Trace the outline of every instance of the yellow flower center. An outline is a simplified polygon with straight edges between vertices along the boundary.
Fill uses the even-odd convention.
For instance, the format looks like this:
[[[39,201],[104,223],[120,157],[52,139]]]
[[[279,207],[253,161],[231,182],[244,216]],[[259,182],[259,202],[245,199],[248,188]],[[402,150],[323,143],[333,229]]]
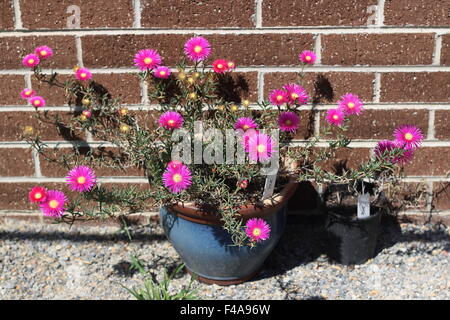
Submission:
[[[228,66],[229,68],[233,68],[234,67],[234,63],[232,62],[228,62]]]
[[[59,206],[59,202],[56,200],[53,200],[49,201],[49,207],[53,209],[57,208]]]
[[[262,144],[261,144],[257,146],[257,149],[258,153],[262,153],[266,151],[266,146]]]
[[[144,59],[144,63],[148,65],[149,64],[151,64],[153,60],[149,57],[148,57]]]
[[[202,47],[198,45],[194,47],[194,52],[196,53],[200,53],[202,51]]]
[[[182,181],[182,177],[180,173],[179,175],[178,173],[173,176],[173,181],[176,183],[178,183]]]
[[[25,92],[26,97],[27,96],[30,96],[32,92],[33,91],[29,90]]]
[[[34,100],[33,104],[36,106],[40,105],[41,104],[40,100]]]
[[[87,76],[87,74],[85,73],[81,73],[80,76],[82,78],[86,78]]]
[[[231,110],[233,111],[237,111],[238,110],[238,106],[237,105],[233,105],[232,107],[231,105]]]
[[[250,128],[249,125],[244,125],[243,128],[244,130],[248,130]]]
[[[247,107],[248,106],[250,105],[250,101],[248,100],[244,100],[242,103],[243,105]]]
[[[220,70],[221,68],[222,70],[223,66],[222,64],[218,64],[217,66]]]
[[[335,116],[334,114],[332,118],[335,120],[338,120],[339,118],[339,116],[335,114]]]
[[[288,119],[286,120],[285,121],[286,126],[287,125],[291,125],[292,123],[292,121]]]
[[[47,51],[45,50],[41,50],[40,53],[40,55],[45,56],[47,55]]]
[[[81,176],[77,178],[77,182],[80,184],[84,184],[86,181],[86,177],[82,176]]]
[[[297,93],[292,93],[291,96],[292,99],[297,99],[299,97]]]
[[[311,56],[307,55],[305,58],[305,60],[310,61],[312,59]]]
[[[404,134],[406,135],[404,136],[407,141],[411,141],[413,139],[413,135],[412,134],[408,132],[409,133]]]
[[[28,62],[30,64],[32,64],[36,61],[33,59],[29,59]]]
[[[278,101],[282,101],[283,100],[283,96],[282,95],[278,95],[277,98]]]
[[[160,75],[164,76],[166,73],[166,71],[160,71]]]
[[[258,236],[261,235],[261,229],[259,228],[254,228],[252,232],[252,233],[254,236]]]
[[[125,125],[125,124],[121,126],[120,129],[122,132],[127,132],[129,129],[128,125]]]
[[[42,194],[38,192],[38,193],[35,194],[35,199],[41,199],[42,198]]]
[[[170,126],[174,126],[175,122],[173,119],[172,119],[168,120],[169,127]]]

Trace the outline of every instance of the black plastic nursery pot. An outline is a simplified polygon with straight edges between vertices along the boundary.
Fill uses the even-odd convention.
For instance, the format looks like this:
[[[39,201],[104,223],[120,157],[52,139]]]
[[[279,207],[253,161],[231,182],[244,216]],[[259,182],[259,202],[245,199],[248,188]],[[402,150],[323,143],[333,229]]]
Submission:
[[[384,210],[382,206],[378,206],[371,202],[370,209],[370,216],[363,218],[357,218],[357,196],[353,192],[362,193],[368,193],[373,198],[376,192],[376,184],[359,181],[356,185],[352,185],[352,190],[351,192],[348,184],[338,184],[330,185],[325,192],[324,197],[327,206],[326,210],[327,214],[325,222],[325,229],[328,237],[327,246],[327,253],[330,258],[344,265],[361,264],[374,257],[375,253],[382,214]],[[382,193],[380,197],[385,197]]]
[[[374,257],[377,243],[381,216],[384,209],[377,207],[371,207],[371,215],[366,218],[359,219],[355,217],[351,218],[345,215],[341,215],[338,211],[328,212],[325,226],[328,237],[328,253],[329,257],[338,262],[346,265],[361,264]]]

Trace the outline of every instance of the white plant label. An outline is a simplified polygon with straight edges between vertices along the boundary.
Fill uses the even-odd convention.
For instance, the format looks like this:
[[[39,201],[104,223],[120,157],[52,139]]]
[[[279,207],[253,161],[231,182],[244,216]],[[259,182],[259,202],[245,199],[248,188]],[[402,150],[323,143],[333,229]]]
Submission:
[[[274,190],[277,176],[276,174],[274,175],[268,175],[265,182],[265,185],[262,199],[263,201],[271,197],[272,197]]]
[[[370,217],[370,195],[367,193],[364,194],[362,194],[358,195],[357,215],[358,219]]]

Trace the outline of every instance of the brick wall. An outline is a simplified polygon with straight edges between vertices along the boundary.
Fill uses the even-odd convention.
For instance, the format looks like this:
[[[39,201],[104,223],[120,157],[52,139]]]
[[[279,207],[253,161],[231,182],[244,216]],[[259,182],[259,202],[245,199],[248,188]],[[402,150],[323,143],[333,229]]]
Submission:
[[[214,47],[214,57],[234,58],[249,85],[249,98],[254,100],[266,97],[269,91],[295,76],[298,52],[307,49],[314,50],[318,55],[318,63],[307,71],[307,89],[314,92],[314,82],[320,77],[329,83],[333,94],[321,100],[315,118],[317,131],[323,118],[323,112],[333,105],[343,93],[354,92],[364,99],[367,111],[351,124],[354,152],[348,157],[358,159],[368,156],[377,139],[389,138],[394,127],[403,123],[416,124],[424,131],[426,138],[413,163],[405,169],[404,185],[411,188],[423,182],[428,193],[423,204],[405,213],[409,216],[427,218],[431,211],[435,218],[447,220],[450,216],[450,125],[450,1],[445,0],[228,0],[113,0],[0,0],[0,47],[3,51],[0,60],[0,207],[5,215],[31,209],[24,196],[35,183],[61,184],[64,178],[17,138],[25,125],[33,125],[32,109],[17,96],[23,87],[34,87],[48,100],[48,110],[64,114],[71,110],[64,103],[59,92],[40,85],[31,79],[29,71],[21,67],[20,58],[38,45],[49,45],[56,53],[49,66],[63,75],[70,75],[75,64],[91,68],[95,78],[132,109],[154,109],[143,92],[145,88],[136,77],[132,61],[135,52],[143,48],[155,48],[164,56],[166,63],[173,65],[180,55],[183,42],[194,34],[206,35]],[[104,183],[145,183],[138,170],[121,173],[105,171]],[[53,128],[39,127],[40,134],[53,144],[62,141],[61,148],[69,152],[71,144],[64,141]],[[307,131],[300,130],[294,143],[301,144]],[[79,28],[72,23],[78,7],[81,21]],[[79,137],[97,145],[90,136]],[[302,122],[311,115],[306,110]]]

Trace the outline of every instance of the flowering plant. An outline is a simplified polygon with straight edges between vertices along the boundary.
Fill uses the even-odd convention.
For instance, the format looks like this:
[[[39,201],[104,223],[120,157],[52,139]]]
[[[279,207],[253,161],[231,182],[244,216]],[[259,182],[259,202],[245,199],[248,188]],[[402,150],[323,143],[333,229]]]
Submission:
[[[167,205],[193,202],[199,208],[219,215],[236,245],[253,244],[270,238],[270,226],[263,219],[251,219],[245,223],[237,213],[241,206],[250,204],[259,205],[267,192],[264,187],[268,175],[277,175],[274,192],[281,190],[289,181],[293,172],[286,159],[289,141],[299,126],[298,109],[309,101],[306,89],[295,83],[285,84],[282,90],[272,90],[269,100],[252,104],[242,76],[233,73],[236,67],[234,62],[223,58],[208,63],[212,48],[206,38],[194,36],[184,44],[185,58],[172,69],[164,65],[164,58],[154,49],[140,50],[133,59],[152,105],[145,110],[130,110],[110,95],[106,89],[95,81],[95,76],[87,68],[75,67],[73,78],[61,83],[56,73],[46,74],[42,68],[42,62],[55,54],[49,47],[39,47],[34,54],[27,55],[23,60],[24,66],[31,68],[38,81],[65,89],[69,105],[76,105],[67,122],[44,109],[47,101],[32,89],[24,89],[21,94],[36,110],[38,121],[53,124],[73,137],[86,130],[98,141],[103,141],[97,150],[84,143],[74,143],[73,152],[60,154],[60,150],[45,143],[29,126],[23,136],[46,160],[60,164],[68,170],[66,182],[70,190],[78,195],[72,201],[61,191],[35,187],[30,192],[30,200],[39,203],[43,214],[65,220],[72,220],[83,216],[94,217],[114,214],[128,208],[128,212],[136,212],[152,204]],[[134,166],[145,170],[151,188],[144,190],[105,187],[95,173],[96,168],[108,167],[122,169]],[[315,62],[314,52],[306,51],[298,55],[302,68]],[[114,156],[108,158],[102,150],[106,146],[117,150]],[[272,111],[271,104],[278,107]]]

